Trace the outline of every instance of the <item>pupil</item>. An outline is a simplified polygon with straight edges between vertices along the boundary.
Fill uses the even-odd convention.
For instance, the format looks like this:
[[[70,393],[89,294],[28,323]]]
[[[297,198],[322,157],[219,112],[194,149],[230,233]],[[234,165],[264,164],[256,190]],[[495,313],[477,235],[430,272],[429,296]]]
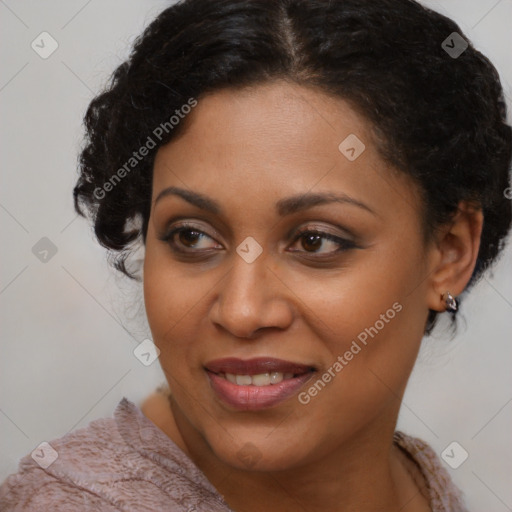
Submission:
[[[321,236],[317,235],[307,235],[305,238],[306,244],[304,245],[303,243],[304,248],[307,249],[307,247],[306,247],[309,243],[309,241],[314,240],[312,243],[313,247],[313,250],[319,248],[317,247],[321,246]],[[320,240],[320,244],[318,243]]]
[[[181,242],[185,242],[185,245],[189,244],[192,245],[196,242],[198,237],[199,237],[199,233],[196,231],[190,230],[182,231],[180,234],[180,240]]]

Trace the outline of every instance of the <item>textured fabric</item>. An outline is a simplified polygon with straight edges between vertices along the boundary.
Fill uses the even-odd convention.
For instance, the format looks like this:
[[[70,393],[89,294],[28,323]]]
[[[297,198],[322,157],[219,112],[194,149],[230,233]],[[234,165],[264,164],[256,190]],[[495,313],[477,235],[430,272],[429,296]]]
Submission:
[[[411,458],[417,463],[427,483],[430,501],[430,506],[433,512],[468,512],[464,504],[462,494],[457,487],[455,487],[447,471],[441,464],[440,460],[430,446],[420,439],[408,436],[401,432],[395,432],[394,439],[395,443],[406,451]]]
[[[29,454],[21,459],[17,473],[10,475],[0,487],[0,511],[5,512],[37,512],[49,510],[60,512],[112,512],[116,511],[143,512],[232,512],[221,496],[187,455],[162,431],[151,422],[134,403],[123,397],[116,408],[112,418],[103,418],[93,421],[89,425],[48,443],[59,455],[45,470]],[[459,492],[454,486],[448,474],[431,448],[422,441],[397,432],[394,439],[419,465],[427,481],[433,512],[465,512]]]

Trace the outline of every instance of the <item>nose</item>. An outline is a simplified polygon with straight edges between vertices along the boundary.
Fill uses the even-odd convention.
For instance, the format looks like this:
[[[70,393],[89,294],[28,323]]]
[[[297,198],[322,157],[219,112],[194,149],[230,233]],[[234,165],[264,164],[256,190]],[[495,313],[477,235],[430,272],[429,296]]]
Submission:
[[[278,274],[277,266],[269,267],[267,258],[262,255],[250,264],[245,261],[237,255],[231,269],[218,284],[218,296],[210,312],[210,317],[213,322],[238,338],[255,339],[257,331],[267,328],[285,329],[293,322],[294,312],[293,303],[291,298],[293,294],[281,279]]]

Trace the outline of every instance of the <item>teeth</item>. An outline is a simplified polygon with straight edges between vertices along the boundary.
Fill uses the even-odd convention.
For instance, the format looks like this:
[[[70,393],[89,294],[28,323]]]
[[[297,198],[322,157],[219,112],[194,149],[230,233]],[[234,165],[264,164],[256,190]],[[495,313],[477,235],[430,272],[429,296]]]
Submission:
[[[263,373],[265,374],[260,374],[252,376],[251,383],[256,386],[265,386],[270,385],[271,381],[271,377],[269,373]]]
[[[285,380],[293,378],[293,373],[271,372],[273,373],[266,373],[254,375],[237,375],[228,373],[224,374],[225,378],[231,383],[244,386],[245,385],[265,386],[279,383]]]
[[[282,373],[278,372],[273,372],[270,377],[270,380],[272,384],[276,384],[280,382],[284,379],[284,375]]]
[[[251,376],[245,375],[236,375],[236,384],[239,385],[249,385],[252,383],[252,379]]]
[[[225,374],[226,379],[230,382],[234,384],[236,384],[236,376],[233,374]]]

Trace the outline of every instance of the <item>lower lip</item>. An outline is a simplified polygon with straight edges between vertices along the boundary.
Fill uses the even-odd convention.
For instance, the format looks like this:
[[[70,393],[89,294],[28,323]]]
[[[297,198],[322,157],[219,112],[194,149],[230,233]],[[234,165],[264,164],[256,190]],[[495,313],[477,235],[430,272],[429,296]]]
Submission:
[[[227,404],[237,409],[244,410],[260,410],[274,406],[286,400],[300,389],[314,374],[314,372],[309,372],[294,378],[284,380],[277,384],[262,386],[248,385],[242,386],[231,383],[226,379],[208,371],[207,372],[210,382],[213,389],[221,400]]]

